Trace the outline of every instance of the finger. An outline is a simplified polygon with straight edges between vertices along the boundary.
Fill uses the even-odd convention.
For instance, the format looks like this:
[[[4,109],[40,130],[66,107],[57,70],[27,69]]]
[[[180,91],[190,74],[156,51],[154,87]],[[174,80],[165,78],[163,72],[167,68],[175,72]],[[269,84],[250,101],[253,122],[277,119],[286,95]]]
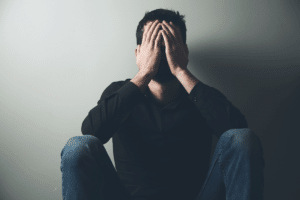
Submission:
[[[175,40],[176,36],[176,32],[175,34],[174,30],[167,22],[163,21],[163,26],[162,26],[168,36],[171,40]]]
[[[176,33],[179,34],[180,32],[179,33],[180,29],[178,27],[173,24],[174,23],[170,21],[170,23],[168,25],[173,28],[173,29],[175,33],[176,35]]]
[[[155,40],[155,46],[159,47],[159,49],[161,45],[162,35],[163,30],[159,30],[158,34]]]
[[[155,41],[158,35],[160,27],[161,27],[161,25],[159,22],[156,26],[151,38],[151,41],[150,41],[152,44],[153,46],[155,43]]]
[[[141,30],[143,30],[142,43],[142,44],[146,42],[147,36],[148,31],[151,26],[151,24],[154,22],[150,21],[148,24],[148,25],[145,29],[145,25],[144,28]]]
[[[162,35],[164,39],[165,43],[165,51],[166,55],[169,54],[169,50],[171,49],[170,45],[171,43],[169,42],[171,42],[168,36],[165,31],[162,31]]]
[[[151,26],[148,31],[146,41],[149,43],[151,39],[151,37],[153,33],[153,31],[156,26],[159,22],[157,19],[156,21],[151,24]]]
[[[166,54],[169,48],[169,41],[168,37],[165,32],[166,31],[162,31],[162,35],[165,43],[165,48]]]
[[[171,23],[169,25],[174,28],[173,29],[175,32],[176,36],[181,38],[182,41],[182,37],[180,28],[174,25],[173,22],[169,22]]]

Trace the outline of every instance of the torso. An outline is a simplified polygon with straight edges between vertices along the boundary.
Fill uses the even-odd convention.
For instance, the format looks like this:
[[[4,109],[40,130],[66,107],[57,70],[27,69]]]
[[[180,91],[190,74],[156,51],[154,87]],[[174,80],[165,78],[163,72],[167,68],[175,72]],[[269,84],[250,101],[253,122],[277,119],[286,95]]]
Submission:
[[[153,102],[159,106],[163,107],[168,105],[172,103],[172,102],[178,98],[180,98],[182,94],[183,96],[183,91],[181,89],[183,88],[178,88],[176,92],[176,90],[171,92],[170,95],[163,98],[159,98],[158,95],[154,94],[156,93],[152,91],[151,90],[149,87],[147,93],[149,97],[150,97]]]

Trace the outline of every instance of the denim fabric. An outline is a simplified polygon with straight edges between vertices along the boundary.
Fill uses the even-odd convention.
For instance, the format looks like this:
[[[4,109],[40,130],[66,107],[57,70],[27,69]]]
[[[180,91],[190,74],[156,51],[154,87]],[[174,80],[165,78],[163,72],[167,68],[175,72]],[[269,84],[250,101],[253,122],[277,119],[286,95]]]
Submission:
[[[265,162],[263,156],[263,148],[259,138],[251,129],[246,128],[242,129],[231,129],[223,133],[219,139],[215,149],[207,177],[196,199],[194,200],[263,200],[264,186],[264,174]]]
[[[230,129],[222,134],[216,146],[207,176],[202,188],[199,188],[199,193],[194,200],[263,200],[264,184],[264,172],[265,162],[263,156],[263,148],[259,138],[251,129],[245,128],[243,129]],[[83,136],[77,136],[70,138],[64,147],[61,152],[61,164],[60,168],[62,173],[62,192],[63,200],[134,200],[120,180],[116,171],[101,141],[93,135],[85,135]]]

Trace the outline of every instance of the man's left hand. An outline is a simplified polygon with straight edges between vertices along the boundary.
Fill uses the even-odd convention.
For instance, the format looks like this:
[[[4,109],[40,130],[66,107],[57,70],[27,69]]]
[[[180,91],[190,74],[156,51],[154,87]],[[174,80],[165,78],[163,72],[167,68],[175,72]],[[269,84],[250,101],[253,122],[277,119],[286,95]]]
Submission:
[[[167,22],[163,21],[162,26],[164,31],[163,32],[163,36],[166,48],[166,55],[167,59],[170,69],[171,73],[175,76],[180,72],[186,70],[187,70],[187,65],[189,61],[188,57],[188,53],[185,52],[185,48],[181,35],[180,29],[177,27],[171,22],[168,24]]]

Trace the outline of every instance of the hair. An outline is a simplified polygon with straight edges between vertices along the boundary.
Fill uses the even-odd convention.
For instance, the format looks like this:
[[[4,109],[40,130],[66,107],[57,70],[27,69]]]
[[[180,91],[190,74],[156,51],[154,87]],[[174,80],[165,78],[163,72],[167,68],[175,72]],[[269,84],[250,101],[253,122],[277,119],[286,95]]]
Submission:
[[[154,21],[158,19],[160,22],[161,23],[164,19],[168,24],[171,20],[172,22],[172,23],[180,28],[182,39],[184,44],[186,44],[186,31],[187,31],[184,18],[186,16],[184,15],[180,15],[180,14],[177,10],[177,14],[174,10],[161,9],[157,9],[150,12],[146,11],[145,14],[145,15],[141,21],[139,23],[136,31],[137,45],[141,45],[142,41],[143,32],[144,24],[145,26],[148,21]]]

